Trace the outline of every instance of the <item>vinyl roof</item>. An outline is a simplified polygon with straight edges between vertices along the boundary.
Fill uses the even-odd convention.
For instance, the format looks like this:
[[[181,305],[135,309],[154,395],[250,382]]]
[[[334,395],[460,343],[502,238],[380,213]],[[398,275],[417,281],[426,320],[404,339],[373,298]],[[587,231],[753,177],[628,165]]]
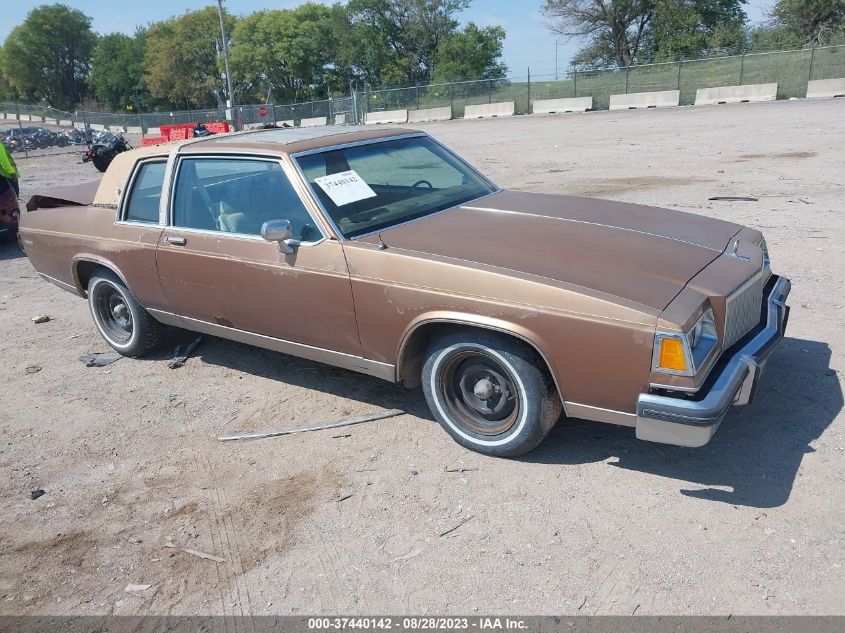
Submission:
[[[206,137],[201,139],[193,139],[180,148],[180,153],[191,153],[215,149],[220,151],[231,152],[237,149],[274,150],[287,154],[337,145],[418,132],[403,128],[364,126],[320,126],[303,128],[299,127],[267,129]]]
[[[291,154],[349,143],[385,138],[406,134],[420,133],[418,130],[388,127],[360,126],[322,126],[305,128],[281,128],[257,130],[190,139],[137,148],[117,155],[104,175],[94,201],[94,205],[116,206],[123,188],[136,161],[145,157],[166,157],[174,151],[181,155],[192,155],[218,152],[222,154],[237,154],[250,151],[262,154]]]
[[[373,127],[367,128],[360,126],[321,126],[317,127],[297,127],[254,130],[232,135],[222,136],[217,141],[221,143],[256,143],[289,144],[297,142],[313,140],[331,136],[362,132],[366,130],[373,131]]]

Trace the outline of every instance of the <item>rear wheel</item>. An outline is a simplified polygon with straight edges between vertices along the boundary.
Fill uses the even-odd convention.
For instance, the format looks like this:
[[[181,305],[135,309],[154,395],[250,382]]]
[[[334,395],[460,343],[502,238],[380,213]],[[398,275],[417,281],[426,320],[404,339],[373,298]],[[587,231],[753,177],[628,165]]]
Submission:
[[[141,305],[119,278],[113,273],[105,269],[98,269],[92,276],[88,285],[88,300],[94,322],[104,339],[117,351],[125,356],[142,357],[161,345],[166,337],[166,328],[152,317]]]
[[[96,169],[101,172],[105,172],[107,169],[111,161],[99,156],[97,156],[92,159],[92,161]]]
[[[422,385],[430,409],[440,424],[457,442],[474,451],[495,456],[517,456],[529,452],[542,442],[559,418],[562,410],[560,398],[542,359],[527,345],[508,337],[481,331],[463,330],[434,341],[429,348],[422,374]]]

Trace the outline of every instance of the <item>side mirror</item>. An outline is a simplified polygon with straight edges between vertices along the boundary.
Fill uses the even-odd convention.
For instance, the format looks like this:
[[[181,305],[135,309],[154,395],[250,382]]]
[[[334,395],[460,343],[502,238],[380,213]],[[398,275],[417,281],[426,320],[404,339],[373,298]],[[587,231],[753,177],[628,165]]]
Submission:
[[[273,220],[263,223],[261,230],[261,237],[265,240],[278,243],[281,251],[290,254],[295,252],[293,246],[289,243],[293,238],[293,234],[290,222],[287,220]]]

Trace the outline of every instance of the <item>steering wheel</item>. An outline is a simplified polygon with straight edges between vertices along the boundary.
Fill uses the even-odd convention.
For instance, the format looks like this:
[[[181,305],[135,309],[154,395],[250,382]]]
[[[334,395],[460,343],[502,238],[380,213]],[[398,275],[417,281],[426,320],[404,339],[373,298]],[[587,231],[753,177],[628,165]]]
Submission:
[[[432,184],[428,181],[424,179],[420,180],[419,180],[410,186],[409,189],[413,189],[418,187],[422,185],[427,185],[428,188],[432,189],[434,188]]]

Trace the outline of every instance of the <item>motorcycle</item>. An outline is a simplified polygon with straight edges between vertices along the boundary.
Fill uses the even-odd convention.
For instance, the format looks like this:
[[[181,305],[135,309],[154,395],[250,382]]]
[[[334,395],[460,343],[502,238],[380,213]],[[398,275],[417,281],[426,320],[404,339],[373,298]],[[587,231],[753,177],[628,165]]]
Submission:
[[[63,132],[61,135],[65,140],[64,145],[82,145],[86,144],[86,136],[84,132],[75,128],[73,128]]]
[[[192,135],[193,138],[200,138],[210,136],[216,134],[208,129],[203,123],[199,123],[193,128]]]
[[[131,145],[126,141],[121,133],[115,134],[97,135],[98,141],[89,146],[88,150],[83,155],[83,162],[92,162],[97,170],[104,173],[116,155],[125,151],[132,149]]]

